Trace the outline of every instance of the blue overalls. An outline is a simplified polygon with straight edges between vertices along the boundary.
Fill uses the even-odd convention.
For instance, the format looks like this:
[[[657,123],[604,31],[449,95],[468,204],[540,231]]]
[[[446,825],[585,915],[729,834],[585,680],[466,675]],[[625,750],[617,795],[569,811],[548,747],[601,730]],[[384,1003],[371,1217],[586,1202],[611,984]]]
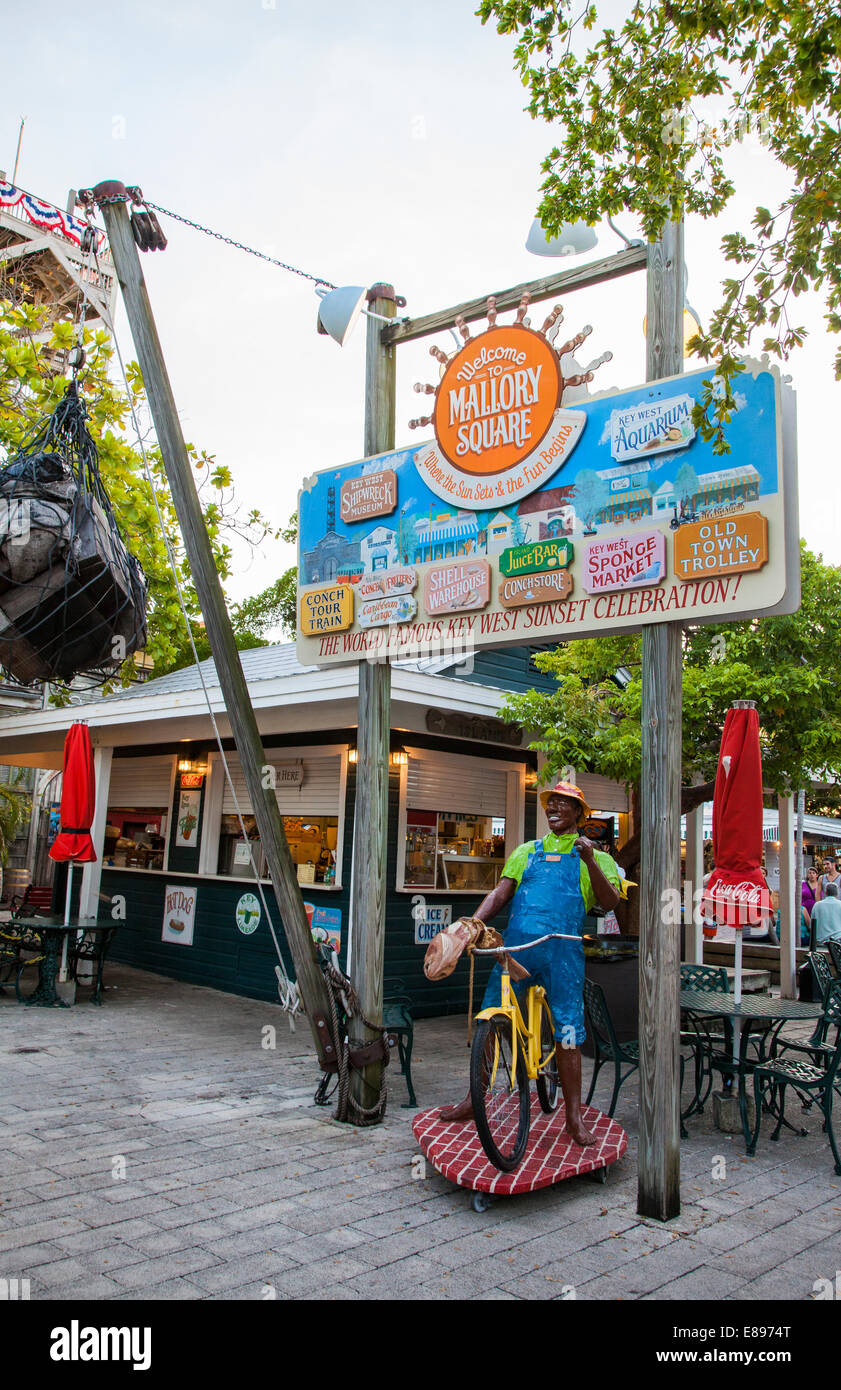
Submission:
[[[541,839],[530,856],[514,898],[505,939],[506,946],[520,945],[548,933],[561,931],[582,936],[586,909],[580,883],[580,859],[577,853],[547,853]],[[515,956],[530,972],[530,978],[513,986],[521,1008],[525,1009],[527,989],[534,984],[542,985],[546,991],[558,1041],[573,1044],[571,1029],[575,1031],[574,1045],[581,1045],[586,1039],[583,1000],[584,966],[583,944],[564,940],[551,940]],[[500,1003],[501,965],[497,964],[490,976],[482,1002],[483,1010]]]

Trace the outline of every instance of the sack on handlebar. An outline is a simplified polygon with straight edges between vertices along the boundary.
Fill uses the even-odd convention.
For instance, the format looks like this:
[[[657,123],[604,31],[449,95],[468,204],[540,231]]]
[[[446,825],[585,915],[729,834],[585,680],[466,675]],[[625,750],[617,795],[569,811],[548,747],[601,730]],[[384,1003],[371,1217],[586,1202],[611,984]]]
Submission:
[[[428,946],[424,959],[424,972],[427,978],[434,981],[448,977],[453,972],[460,957],[468,946],[494,947],[503,945],[500,934],[477,918],[461,918],[439,933]]]

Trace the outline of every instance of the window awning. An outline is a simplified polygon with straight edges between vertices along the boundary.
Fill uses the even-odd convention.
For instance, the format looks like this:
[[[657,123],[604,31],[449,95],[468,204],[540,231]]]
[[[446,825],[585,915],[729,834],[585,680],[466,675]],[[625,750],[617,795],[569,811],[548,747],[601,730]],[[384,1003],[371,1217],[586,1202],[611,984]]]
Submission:
[[[449,542],[470,539],[475,539],[478,535],[478,524],[475,519],[466,522],[446,527],[416,532],[416,544],[424,546],[436,545]]]
[[[804,836],[809,839],[841,842],[841,819],[806,814],[803,820]],[[772,843],[780,839],[778,811],[766,808],[763,813],[763,842]],[[704,839],[712,839],[712,803],[706,803],[704,809]],[[681,822],[681,835],[685,839],[685,816]],[[792,821],[796,833],[796,815]]]
[[[716,479],[702,483],[698,490],[698,495],[722,491],[738,486],[744,486],[756,484],[759,476],[753,472]]]
[[[615,494],[610,497],[607,506],[613,507],[619,504],[623,504],[636,501],[651,500],[652,493],[647,489],[635,489],[629,491]]]

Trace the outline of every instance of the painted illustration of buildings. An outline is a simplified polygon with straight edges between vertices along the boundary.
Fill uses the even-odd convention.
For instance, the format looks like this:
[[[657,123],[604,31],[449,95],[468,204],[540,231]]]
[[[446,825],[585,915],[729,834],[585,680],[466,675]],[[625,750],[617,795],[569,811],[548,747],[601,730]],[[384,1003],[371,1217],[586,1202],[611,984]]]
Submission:
[[[416,521],[414,547],[411,563],[417,564],[433,560],[441,560],[469,554],[475,550],[479,532],[478,520],[473,513],[461,511],[456,514],[442,513],[433,518],[422,518]]]
[[[523,542],[572,535],[575,515],[572,501],[575,490],[574,486],[565,486],[535,492],[526,497],[516,509],[524,529]]]
[[[701,512],[709,508],[722,506],[729,502],[756,500],[759,495],[760,475],[753,466],[748,465],[741,468],[731,468],[703,474],[699,476],[699,489],[692,499],[695,509]]]
[[[361,543],[363,565],[366,573],[389,569],[399,563],[397,547],[397,534],[394,529],[380,525],[368,534]]]
[[[653,495],[653,515],[658,516],[664,513],[671,513],[678,502],[674,483],[670,481],[664,481],[656,490]]]
[[[364,569],[359,541],[353,542],[329,529],[310,551],[304,552],[302,583],[331,582],[342,576],[358,576]]]
[[[652,494],[649,488],[637,487],[624,491],[611,493],[605,506],[597,513],[596,520],[598,524],[612,523],[617,524],[628,521],[635,521],[652,515]]]
[[[486,554],[499,554],[507,546],[514,544],[512,537],[512,521],[505,513],[500,511],[489,520],[486,529]]]

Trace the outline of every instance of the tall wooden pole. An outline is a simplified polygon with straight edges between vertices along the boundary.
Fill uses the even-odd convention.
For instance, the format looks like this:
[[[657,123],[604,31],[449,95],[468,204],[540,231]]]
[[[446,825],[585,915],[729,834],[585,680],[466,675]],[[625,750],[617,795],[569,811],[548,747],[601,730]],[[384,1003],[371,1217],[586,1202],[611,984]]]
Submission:
[[[639,965],[640,1117],[638,1189],[638,1213],[665,1221],[680,1213],[679,1080],[679,1004],[680,916],[674,905],[679,901],[682,667],[681,628],[677,622],[645,626],[642,636],[642,677],[641,886]],[[660,241],[649,246],[647,302],[647,380],[668,377],[683,371],[683,225],[669,222]]]
[[[111,249],[149,401],[154,424],[218,676],[279,909],[321,1066],[336,1060],[326,1027],[330,1007],[326,984],[321,973],[274,791],[263,783],[267,763],[190,468],[189,461],[139,259],[124,201],[106,201],[126,192],[119,183],[97,184],[93,195],[102,208]]]
[[[351,978],[364,1017],[376,1025],[382,1021],[385,932],[391,672],[388,660],[359,663],[358,690],[358,726],[351,913]],[[395,348],[382,345],[382,323],[368,318],[367,331],[364,452],[367,457],[394,447],[396,366]],[[382,1061],[376,1061],[350,1074],[350,1097],[360,1109],[370,1110],[377,1105],[381,1089]],[[392,286],[378,283],[367,294],[372,311],[393,318],[396,298]],[[355,1018],[351,1050],[380,1037]],[[351,1123],[364,1123],[359,1114],[350,1113]]]

